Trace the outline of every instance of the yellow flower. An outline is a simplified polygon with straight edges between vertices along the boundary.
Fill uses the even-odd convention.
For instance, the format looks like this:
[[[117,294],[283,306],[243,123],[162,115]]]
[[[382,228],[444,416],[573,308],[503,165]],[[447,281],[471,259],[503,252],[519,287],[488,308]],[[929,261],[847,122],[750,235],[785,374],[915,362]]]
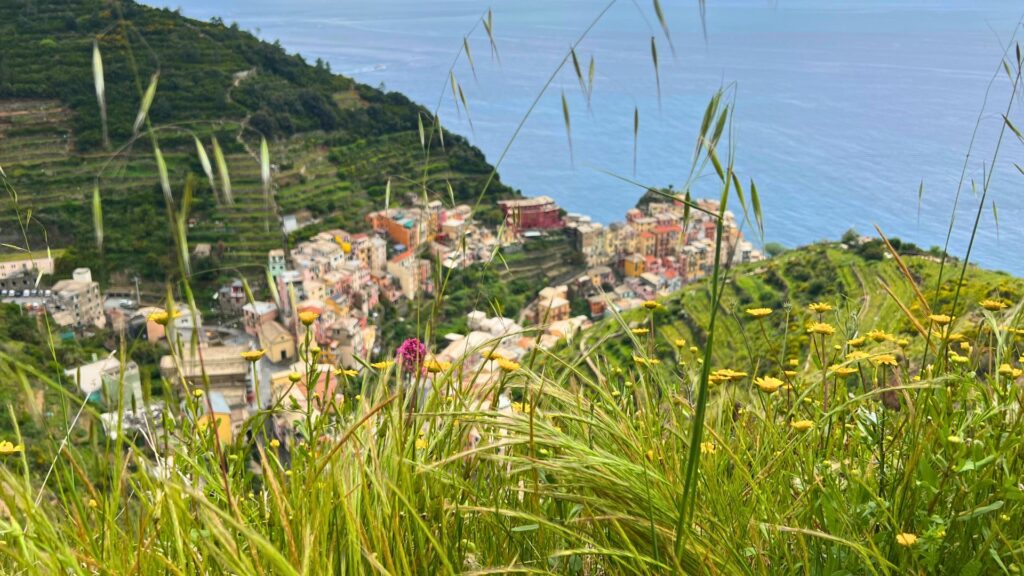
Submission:
[[[334,371],[335,376],[354,377],[358,376],[358,371],[354,369],[349,369],[339,368]]]
[[[648,450],[646,453],[646,457],[649,461],[653,461],[655,457],[655,455],[654,450]]]
[[[302,379],[302,374],[298,372],[291,372],[288,376],[288,380],[293,383],[296,383]]]
[[[791,421],[790,425],[793,429],[801,432],[810,430],[814,427],[814,423],[811,420],[804,419],[800,420]]]
[[[848,340],[847,344],[853,348],[859,348],[864,345],[866,341],[865,337],[862,336]]]
[[[791,378],[795,377],[799,374],[797,373],[799,372],[790,370],[788,371],[784,371],[783,374],[788,377]]]
[[[674,345],[679,348],[683,348],[686,344],[687,342],[684,338],[681,338],[674,340]]]
[[[947,338],[949,342],[963,342],[967,339],[963,334],[959,333],[950,333]]]
[[[690,353],[696,354],[699,350],[696,346],[691,346],[689,349]]]
[[[432,359],[425,362],[424,366],[428,373],[437,373],[445,371],[451,368],[451,363],[444,361],[439,361],[435,359]]]
[[[810,333],[815,334],[826,335],[826,336],[834,334],[835,330],[831,325],[826,323],[819,322],[808,325],[807,330]]]
[[[1000,365],[998,369],[998,373],[1003,376],[1014,378],[1021,376],[1022,370],[1014,367],[1009,364],[1005,363]]]
[[[422,450],[427,448],[428,447],[428,443],[426,439],[421,437],[416,440],[415,444],[415,448],[419,450]]]
[[[753,383],[763,392],[767,394],[771,394],[775,392],[785,384],[782,381],[776,378],[768,376],[756,378]]]
[[[170,319],[170,314],[166,311],[159,311],[149,314],[147,317],[148,320],[156,323],[160,325],[167,325]],[[179,317],[183,314],[179,311],[174,311],[174,319]]]
[[[87,503],[87,507],[94,509],[98,507],[98,502],[94,499],[90,498]]]
[[[252,362],[256,362],[263,358],[266,352],[265,350],[260,349],[258,350],[252,350],[240,353],[244,360]]]
[[[490,350],[489,351],[485,351],[482,355],[485,359],[494,361],[506,358],[500,353],[495,350]]]
[[[311,311],[304,311],[299,314],[299,319],[302,324],[306,326],[309,326],[319,318],[319,314],[315,312]]]
[[[881,365],[897,366],[898,362],[895,356],[891,354],[881,354],[871,358],[871,362],[875,364],[876,366]]]
[[[203,390],[199,388],[195,388],[193,391],[193,395],[197,398],[201,398],[204,394],[204,390]]]
[[[868,358],[869,354],[859,350],[855,350],[846,355],[845,359],[850,362],[856,362]]]
[[[791,367],[795,367],[799,366],[799,360],[795,358],[792,358],[788,360],[788,365]]]
[[[893,337],[881,330],[873,329],[866,334],[867,338],[880,343],[891,339]]]
[[[949,359],[951,363],[958,364],[966,364],[970,361],[969,357],[963,356],[958,354],[954,352],[950,352]]]
[[[709,378],[710,381],[716,383],[739,380],[747,376],[748,373],[736,371],[728,368],[724,368],[712,372]]]
[[[830,304],[822,302],[817,302],[809,305],[808,308],[811,311],[819,314],[831,311],[834,309]]]
[[[700,444],[700,448],[701,454],[711,455],[715,454],[717,449],[715,444],[709,441],[705,441]]]
[[[648,300],[643,303],[644,308],[651,310],[655,310],[656,309],[661,308],[661,304],[654,300]]]
[[[951,444],[956,444],[958,445],[963,443],[963,440],[961,436],[957,435],[951,435],[947,437],[947,441]]]
[[[928,316],[929,320],[937,325],[942,326],[946,325],[950,323],[952,319],[950,316],[943,314],[932,314]]]
[[[746,314],[754,318],[764,318],[772,313],[772,309],[765,307],[758,308],[746,309]]]
[[[998,311],[1003,309],[1007,307],[1007,304],[1002,301],[998,300],[990,299],[985,299],[980,302],[980,304],[983,308],[990,311]]]
[[[651,366],[661,364],[660,360],[655,358],[645,358],[638,356],[634,355],[633,358],[634,362],[638,365],[647,365]]]
[[[385,360],[369,364],[372,368],[383,371],[389,368],[395,364],[394,360]]]
[[[911,533],[901,533],[896,536],[896,540],[899,545],[906,547],[913,546],[917,542],[918,538],[915,534]]]
[[[24,452],[24,444],[18,444],[16,445],[9,441],[3,440],[5,441],[0,441],[0,455],[8,455],[16,453]]]
[[[832,372],[836,375],[842,377],[846,377],[858,372],[858,370],[851,366],[832,366]]]
[[[648,328],[634,328],[630,331],[635,335],[644,335],[648,334],[649,330]]]
[[[280,442],[277,438],[270,440],[270,444],[271,448],[276,448],[280,447]]]
[[[504,358],[500,358],[497,362],[500,369],[506,372],[514,372],[520,369],[520,364],[514,361]]]

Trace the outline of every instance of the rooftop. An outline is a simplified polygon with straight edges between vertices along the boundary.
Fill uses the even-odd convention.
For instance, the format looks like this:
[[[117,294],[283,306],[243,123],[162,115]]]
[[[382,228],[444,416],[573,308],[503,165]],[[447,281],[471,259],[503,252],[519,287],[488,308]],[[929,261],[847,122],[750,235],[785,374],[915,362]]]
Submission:
[[[533,207],[542,206],[556,203],[551,197],[545,196],[538,196],[538,197],[518,199],[502,200],[498,201],[499,205],[506,206],[511,208],[518,207]]]
[[[186,378],[195,378],[200,376],[205,372],[209,376],[226,376],[235,375],[243,377],[247,376],[249,369],[249,362],[242,357],[242,353],[250,349],[245,345],[233,345],[229,346],[201,347],[184,346],[180,361],[182,372]],[[160,365],[161,372],[168,374],[178,374],[174,357],[168,355],[161,358]]]
[[[254,302],[245,304],[242,308],[243,311],[252,312],[261,316],[277,310],[277,306],[273,302],[257,301]]]

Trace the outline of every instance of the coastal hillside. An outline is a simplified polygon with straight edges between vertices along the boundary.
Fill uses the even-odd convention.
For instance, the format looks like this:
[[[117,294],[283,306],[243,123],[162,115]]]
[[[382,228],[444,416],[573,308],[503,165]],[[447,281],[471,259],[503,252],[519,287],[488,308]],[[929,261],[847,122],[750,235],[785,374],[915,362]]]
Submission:
[[[812,336],[807,333],[806,323],[819,320],[807,307],[816,302],[830,302],[833,308],[823,318],[836,326],[836,333],[853,340],[877,329],[891,336],[879,346],[900,350],[915,360],[923,348],[923,338],[888,290],[918,319],[928,316],[916,296],[912,285],[878,238],[857,244],[824,243],[793,250],[766,261],[731,269],[721,301],[713,349],[713,369],[726,368],[759,374],[798,369],[788,364],[793,359],[801,359],[800,369],[808,368]],[[633,367],[638,348],[665,364],[686,371],[700,368],[692,348],[705,349],[710,313],[710,300],[706,281],[691,285],[660,301],[661,306],[653,311],[637,309],[596,324],[586,335],[585,346],[596,346],[593,355],[618,368]],[[960,262],[946,262],[942,285],[935,291],[941,261],[933,254],[923,253],[894,239],[909,273],[926,296],[931,310],[950,310],[960,273]],[[978,302],[987,299],[1017,303],[1024,295],[1024,281],[1006,274],[970,266],[959,295],[958,309],[974,310]],[[977,335],[980,315],[974,314],[956,320],[954,327],[970,339]],[[771,309],[771,313],[761,319],[746,312],[758,308]]]
[[[18,220],[32,218],[26,230],[33,248],[68,247],[67,262],[91,267],[105,279],[111,271],[159,280],[175,262],[152,146],[144,128],[132,130],[143,94],[155,76],[159,82],[148,116],[167,162],[175,198],[181,199],[188,174],[196,175],[187,229],[190,246],[210,243],[213,255],[206,268],[264,264],[267,250],[281,246],[278,217],[294,216],[298,227],[362,229],[364,214],[383,205],[389,179],[392,199],[425,193],[458,201],[477,198],[493,170],[480,151],[455,134],[437,135],[431,113],[402,95],[371,87],[333,73],[323,61],[312,63],[222,21],[202,22],[128,1],[80,0],[1,0],[0,5],[0,163],[13,189],[0,196],[0,241],[19,246],[25,244]],[[260,184],[259,137],[270,140],[275,197],[268,203]],[[196,137],[213,163],[215,145],[223,149],[229,177],[207,180],[196,150]],[[516,194],[496,178],[490,185],[479,218],[500,218],[491,200]],[[91,205],[95,185],[102,200],[104,238],[102,258],[96,247]],[[96,94],[93,71],[93,42],[102,56],[106,124]]]

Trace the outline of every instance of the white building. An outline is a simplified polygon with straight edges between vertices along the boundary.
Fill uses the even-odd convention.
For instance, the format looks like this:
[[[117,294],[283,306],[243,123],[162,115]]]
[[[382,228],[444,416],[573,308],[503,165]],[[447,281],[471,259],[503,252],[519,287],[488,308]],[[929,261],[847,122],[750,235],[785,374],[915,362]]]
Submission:
[[[74,270],[72,279],[59,281],[53,286],[52,291],[57,301],[58,311],[53,313],[54,318],[60,325],[81,328],[92,326],[103,328],[107,325],[98,283],[92,280],[91,271],[87,268],[79,268]]]

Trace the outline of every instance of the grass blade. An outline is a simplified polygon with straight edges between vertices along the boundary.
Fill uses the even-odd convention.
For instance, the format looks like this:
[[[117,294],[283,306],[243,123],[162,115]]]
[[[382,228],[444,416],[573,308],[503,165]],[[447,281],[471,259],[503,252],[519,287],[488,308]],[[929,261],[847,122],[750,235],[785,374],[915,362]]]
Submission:
[[[997,241],[999,238],[999,219],[998,210],[994,199],[991,203],[991,205],[994,221]]]
[[[222,150],[216,137],[212,137],[212,142],[215,160],[220,178],[222,191],[225,203],[229,205],[233,204],[233,197],[229,172],[227,164]]]
[[[478,80],[477,74],[476,72],[474,63],[470,49],[470,46],[468,42],[468,37],[464,36],[463,41],[463,49],[465,53],[473,75],[474,80]]]
[[[588,67],[587,95],[588,102],[589,102],[593,94],[595,75],[596,70],[595,65],[595,60],[593,56],[591,56]]]
[[[654,36],[651,36],[651,54],[654,67],[656,82],[657,94],[660,110],[661,102],[660,70],[656,40]]]
[[[475,130],[470,113],[467,100],[462,89],[461,84],[458,87],[458,94],[460,101],[461,99],[462,106],[465,111],[470,128],[471,132],[475,133]]]
[[[669,44],[672,54],[675,55],[675,50],[665,16],[659,0],[653,0],[653,7],[657,18],[660,24],[667,41]]]
[[[148,113],[156,93],[159,77],[159,72],[155,72],[151,77],[150,82],[145,92],[132,129],[134,135],[138,135],[139,130],[146,121],[148,117]]]
[[[108,129],[107,114],[105,99],[105,86],[103,62],[98,43],[95,39],[93,45],[92,65],[95,90],[100,113],[103,145],[105,149],[109,149],[110,145]]]
[[[94,185],[92,200],[92,205],[93,221],[96,239],[97,249],[102,253],[103,245],[103,235],[104,237],[103,224],[102,207],[100,193],[98,185]]]
[[[638,140],[639,120],[639,114],[638,107],[634,106],[633,125],[633,175],[636,176],[637,170]]]
[[[154,155],[156,159],[160,183],[165,200],[168,206],[173,206],[173,200],[167,166],[159,146],[155,145],[154,148]]]
[[[269,147],[265,137],[261,137],[260,150],[260,172],[265,204],[265,228],[269,232],[270,224],[269,216],[271,203],[271,170],[269,152]]]
[[[494,36],[493,27],[493,12],[489,7],[486,17],[481,20],[487,34],[490,46],[492,58],[497,60],[500,64],[500,58]]]
[[[212,167],[208,156],[203,145],[198,137],[194,137],[195,144],[200,163],[209,183],[216,198],[217,192]]]
[[[279,310],[282,306],[282,304],[278,288],[274,278],[271,273],[269,267],[264,269],[265,270],[268,287],[274,302],[278,306]]]
[[[573,149],[571,131],[571,124],[569,108],[565,94],[563,89],[561,93],[561,99],[563,118],[566,130],[571,163],[574,163],[573,156]]]
[[[426,150],[426,144],[424,127],[422,118],[422,114],[417,114],[418,131],[421,147],[421,149]]]
[[[763,244],[764,241],[764,228],[762,212],[758,191],[755,183],[752,178],[750,181],[750,190],[751,202],[754,215],[759,232],[760,239]]]
[[[1023,144],[1024,142],[1024,136],[1021,132],[1010,120],[1006,114],[1002,115],[1004,121],[1006,125]]]

